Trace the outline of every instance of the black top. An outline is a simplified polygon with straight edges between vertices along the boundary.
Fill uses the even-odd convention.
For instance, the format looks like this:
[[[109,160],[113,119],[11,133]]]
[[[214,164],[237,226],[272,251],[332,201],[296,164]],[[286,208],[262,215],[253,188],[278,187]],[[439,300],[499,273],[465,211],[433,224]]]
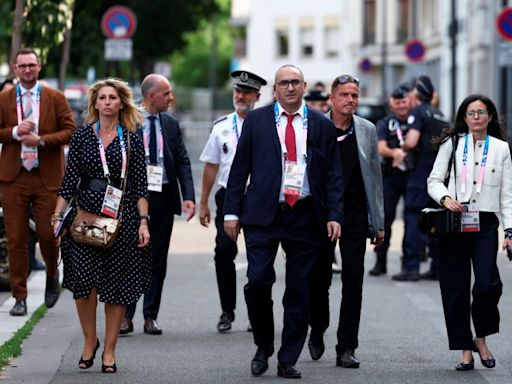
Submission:
[[[367,210],[366,193],[361,172],[355,131],[349,135],[342,141],[338,141],[339,150],[343,172],[344,200],[344,210],[343,221],[344,225],[351,222],[363,220],[367,220]],[[350,128],[346,131],[339,129],[335,130],[338,138],[350,130]]]

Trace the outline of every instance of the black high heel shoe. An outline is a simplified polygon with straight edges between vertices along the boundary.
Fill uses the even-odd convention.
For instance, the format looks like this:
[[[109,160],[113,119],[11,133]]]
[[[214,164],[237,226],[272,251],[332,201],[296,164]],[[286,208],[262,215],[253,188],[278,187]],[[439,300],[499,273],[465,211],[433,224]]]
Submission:
[[[114,359],[114,363],[111,365],[105,365],[103,362],[103,353],[102,356],[102,372],[105,373],[115,373],[117,372],[117,368],[115,360]]]
[[[482,365],[487,368],[493,368],[496,366],[496,362],[494,358],[492,357],[488,359],[483,359],[477,346],[475,340],[473,340],[473,351],[478,353],[479,354]]]
[[[93,365],[97,350],[99,349],[100,345],[99,339],[97,339],[97,343],[91,358],[85,360],[82,355],[79,361],[79,368],[82,369],[87,369],[93,366]],[[83,364],[84,364],[84,366],[80,366]]]
[[[466,371],[473,370],[474,368],[474,361],[473,359],[470,363],[466,363],[462,361],[457,364],[456,363],[455,369],[458,371]]]

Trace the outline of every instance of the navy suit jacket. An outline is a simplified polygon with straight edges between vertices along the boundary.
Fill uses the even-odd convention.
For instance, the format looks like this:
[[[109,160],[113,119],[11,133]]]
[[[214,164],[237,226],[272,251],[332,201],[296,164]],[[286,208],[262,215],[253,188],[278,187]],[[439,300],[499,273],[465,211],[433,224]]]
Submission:
[[[172,200],[174,214],[181,215],[181,210],[180,189],[184,200],[190,200],[195,202],[195,196],[190,161],[183,140],[178,120],[167,113],[159,113],[159,118],[162,130],[164,145],[164,164],[167,178],[171,187],[172,196],[169,196]]]
[[[282,154],[274,117],[274,104],[250,111],[245,120],[228,181],[224,204],[224,214],[233,214],[239,216],[241,225],[253,225],[266,226],[271,224],[277,212],[282,178]],[[343,208],[343,193],[341,161],[336,144],[335,126],[318,111],[308,108],[307,167],[307,175],[318,221],[324,229],[326,221],[336,221],[341,223]],[[246,182],[250,175],[250,183],[246,189]]]

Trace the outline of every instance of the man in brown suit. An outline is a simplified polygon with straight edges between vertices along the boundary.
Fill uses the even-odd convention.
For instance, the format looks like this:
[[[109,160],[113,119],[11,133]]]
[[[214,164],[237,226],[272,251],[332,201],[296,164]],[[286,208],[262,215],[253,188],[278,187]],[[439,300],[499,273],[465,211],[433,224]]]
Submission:
[[[47,272],[45,296],[45,304],[50,308],[54,306],[60,294],[59,273],[57,268],[58,254],[58,245],[53,235],[50,220],[56,204],[57,191],[60,186],[64,171],[64,158],[62,146],[68,143],[76,127],[73,118],[71,110],[62,92],[41,85],[38,76],[42,66],[35,51],[27,47],[17,52],[13,68],[19,79],[19,85],[15,88],[0,94],[0,142],[2,146],[0,161],[0,176],[2,200],[9,258],[10,281],[12,294],[16,301],[10,312],[11,316],[23,316],[27,314],[26,298],[27,294],[28,256],[29,210],[32,204],[36,223],[36,231]]]

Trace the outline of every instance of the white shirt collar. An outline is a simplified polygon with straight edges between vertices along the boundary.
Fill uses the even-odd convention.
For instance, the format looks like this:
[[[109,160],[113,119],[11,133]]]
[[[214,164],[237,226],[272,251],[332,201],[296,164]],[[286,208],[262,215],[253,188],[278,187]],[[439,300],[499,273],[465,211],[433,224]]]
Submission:
[[[300,107],[294,114],[293,112],[293,115],[298,114],[302,117],[300,118],[304,118],[304,110],[305,104],[303,100]],[[284,113],[287,113],[278,101],[276,101],[278,107],[278,111],[280,116]]]
[[[35,85],[31,88],[29,89],[25,89],[21,84],[20,82],[19,86],[20,84],[20,90],[22,95],[23,95],[28,91],[29,91],[33,94],[31,95],[35,95],[37,91],[39,85],[39,81],[37,81]]]

